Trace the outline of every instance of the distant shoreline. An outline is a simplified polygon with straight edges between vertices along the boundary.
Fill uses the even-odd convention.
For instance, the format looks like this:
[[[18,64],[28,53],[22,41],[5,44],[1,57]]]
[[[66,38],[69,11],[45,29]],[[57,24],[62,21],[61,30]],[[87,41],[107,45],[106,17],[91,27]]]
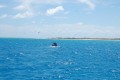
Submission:
[[[120,38],[52,38],[50,39],[54,39],[67,40],[120,40]]]
[[[58,38],[60,37],[56,38],[9,38],[3,37],[5,38],[1,37],[0,38],[1,39],[43,39],[56,40],[120,40],[120,38]]]

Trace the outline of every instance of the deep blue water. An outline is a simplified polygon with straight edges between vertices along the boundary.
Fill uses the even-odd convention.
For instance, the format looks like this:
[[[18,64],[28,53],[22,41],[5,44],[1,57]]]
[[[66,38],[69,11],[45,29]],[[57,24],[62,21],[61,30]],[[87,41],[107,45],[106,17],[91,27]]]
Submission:
[[[54,40],[26,39],[7,39],[1,38],[0,41],[0,80],[120,80],[120,41],[113,41],[105,40],[107,41],[101,40]],[[55,48],[49,46],[54,42],[57,42],[60,46]]]

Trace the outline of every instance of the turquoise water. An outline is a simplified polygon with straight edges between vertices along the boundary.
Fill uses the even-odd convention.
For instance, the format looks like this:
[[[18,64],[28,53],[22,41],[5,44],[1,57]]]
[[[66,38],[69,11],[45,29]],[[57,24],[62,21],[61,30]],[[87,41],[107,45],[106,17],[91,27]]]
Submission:
[[[30,39],[7,39],[1,38],[0,41],[0,80],[120,80],[120,41],[116,41],[93,40],[50,40]],[[59,47],[54,48],[49,46],[54,42],[58,42]]]

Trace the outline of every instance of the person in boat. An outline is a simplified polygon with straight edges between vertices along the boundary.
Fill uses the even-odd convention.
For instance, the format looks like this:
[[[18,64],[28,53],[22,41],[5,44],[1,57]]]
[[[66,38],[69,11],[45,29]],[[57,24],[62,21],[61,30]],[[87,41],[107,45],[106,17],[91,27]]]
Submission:
[[[57,43],[53,43],[52,46],[58,46]]]

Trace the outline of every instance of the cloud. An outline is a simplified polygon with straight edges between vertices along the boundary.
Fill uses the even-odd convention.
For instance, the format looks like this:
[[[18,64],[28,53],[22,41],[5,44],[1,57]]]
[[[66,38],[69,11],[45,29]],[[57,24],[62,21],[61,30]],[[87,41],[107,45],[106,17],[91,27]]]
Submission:
[[[6,14],[4,14],[0,16],[0,20],[1,19],[8,17],[8,15]]]
[[[78,0],[81,2],[79,3],[85,4],[89,6],[89,8],[93,10],[95,8],[95,4],[91,1],[93,0]]]
[[[17,14],[13,16],[13,18],[17,19],[21,18],[20,19],[32,17],[36,14],[33,13],[35,13],[33,9],[32,8],[33,5],[31,4],[35,1],[33,0],[18,0],[19,3],[20,1],[20,5],[17,6],[12,9],[14,9],[19,11],[19,13],[17,13]]]
[[[21,4],[19,5],[14,7],[15,10],[22,10],[31,11],[32,9],[32,2],[33,4],[34,0],[19,0],[17,1]]]
[[[22,18],[26,18],[33,17],[35,15],[31,12],[25,11],[27,12],[21,13],[19,13],[14,16],[15,19]]]
[[[58,6],[58,7],[50,9],[49,8],[46,12],[46,14],[50,16],[51,15],[53,15],[59,12],[64,10],[63,6]]]
[[[14,8],[14,9],[19,10],[32,10],[33,4],[41,4],[45,3],[50,4],[60,4],[64,1],[62,0],[17,0],[19,1],[15,0],[18,2],[20,2],[20,5],[19,5],[15,7]]]
[[[1,5],[0,3],[0,8],[2,8],[7,7],[5,5]]]
[[[35,15],[39,15],[35,13],[37,13],[41,11],[36,12],[38,11],[33,9],[36,8],[35,6],[39,7],[38,6],[38,5],[43,4],[48,4],[46,5],[51,4],[49,5],[54,4],[61,4],[65,2],[66,3],[70,2],[69,1],[69,0],[15,0],[20,3],[18,4],[20,5],[18,5],[13,8],[14,10],[18,10],[19,11],[15,16],[15,18],[25,18]],[[46,15],[49,16],[53,15],[60,12],[60,11],[64,11],[64,7],[62,6],[57,6],[57,7],[49,9],[46,11]],[[93,0],[75,0],[76,2],[79,1],[79,3],[85,4],[89,6],[91,8],[89,9],[94,9],[95,8],[95,4],[91,1]],[[69,13],[66,12],[65,14],[67,15]],[[34,12],[32,13],[27,13],[29,12]],[[71,0],[72,1],[74,0]]]
[[[26,11],[30,12],[31,11],[35,13],[33,9],[34,6],[32,5],[37,4],[41,4],[45,3],[50,4],[59,4],[63,2],[63,0],[19,0],[20,3],[21,4],[13,8],[16,10],[23,11],[27,12]],[[63,6],[58,6],[58,7],[50,9],[49,8],[46,12],[47,15],[54,15],[54,14],[64,10]],[[20,14],[18,12],[17,16],[20,16],[22,15]],[[23,15],[24,15],[26,14],[22,14]],[[37,12],[36,11],[36,13],[37,13]],[[24,16],[22,16],[22,17],[23,17]]]

